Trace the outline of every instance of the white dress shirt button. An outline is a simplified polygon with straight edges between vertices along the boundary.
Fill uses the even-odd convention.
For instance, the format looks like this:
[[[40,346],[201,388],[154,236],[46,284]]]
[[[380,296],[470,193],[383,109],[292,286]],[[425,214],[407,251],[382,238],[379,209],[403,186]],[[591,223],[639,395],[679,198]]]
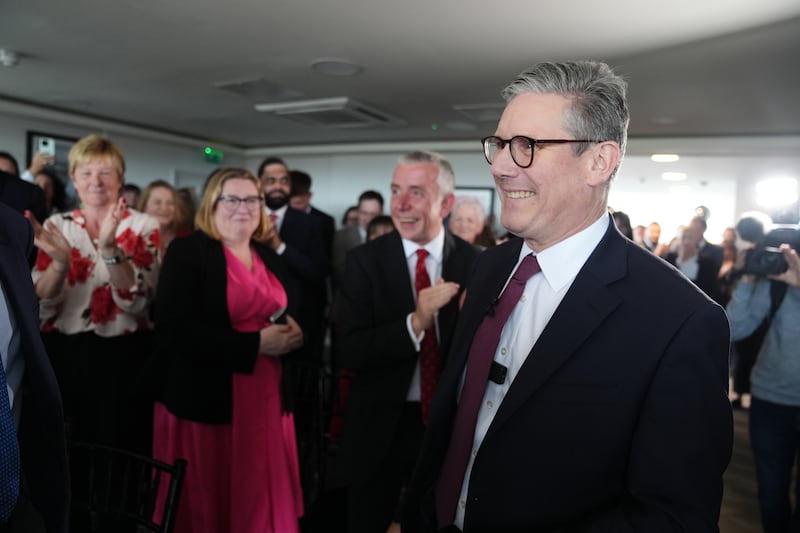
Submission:
[[[526,295],[523,294],[520,299],[521,302],[526,302],[527,298]]]
[[[486,404],[489,409],[493,408],[493,402],[490,400],[486,402]]]
[[[460,506],[463,510],[465,507],[465,502],[464,500],[460,500],[459,503]]]
[[[504,346],[500,351],[501,355],[504,356],[507,354],[507,350]]]

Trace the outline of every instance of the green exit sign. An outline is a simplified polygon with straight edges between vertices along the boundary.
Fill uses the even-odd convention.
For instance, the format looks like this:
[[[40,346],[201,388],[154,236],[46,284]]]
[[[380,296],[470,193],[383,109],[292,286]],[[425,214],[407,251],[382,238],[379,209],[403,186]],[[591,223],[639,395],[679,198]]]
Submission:
[[[206,161],[216,164],[221,164],[224,158],[224,154],[221,150],[217,150],[210,147],[204,147],[204,153]]]

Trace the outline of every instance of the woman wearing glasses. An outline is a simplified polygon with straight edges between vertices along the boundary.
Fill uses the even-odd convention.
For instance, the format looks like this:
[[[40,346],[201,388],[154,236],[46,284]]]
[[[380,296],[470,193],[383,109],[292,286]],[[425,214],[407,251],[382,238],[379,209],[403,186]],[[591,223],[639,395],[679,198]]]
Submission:
[[[169,463],[182,456],[189,464],[176,523],[176,532],[297,532],[302,506],[293,422],[281,399],[281,356],[303,345],[303,333],[291,315],[294,301],[286,289],[284,267],[275,253],[260,242],[271,229],[262,204],[257,177],[243,169],[221,169],[210,177],[195,219],[197,232],[174,240],[163,263],[156,313],[157,356],[166,366],[164,402],[156,405],[154,428],[154,457]],[[288,307],[285,323],[277,317]]]

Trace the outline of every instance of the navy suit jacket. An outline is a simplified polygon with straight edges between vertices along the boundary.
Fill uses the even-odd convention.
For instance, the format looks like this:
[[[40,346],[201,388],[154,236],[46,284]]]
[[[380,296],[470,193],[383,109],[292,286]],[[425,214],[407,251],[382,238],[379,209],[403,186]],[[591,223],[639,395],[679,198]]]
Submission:
[[[414,292],[400,235],[392,232],[349,251],[344,287],[343,310],[340,318],[342,327],[339,357],[343,367],[355,373],[350,387],[344,422],[342,451],[352,479],[359,480],[372,473],[384,457],[396,432],[419,355],[408,333],[406,318],[416,308]],[[452,339],[458,312],[458,301],[478,253],[472,245],[446,232],[443,254],[442,279],[462,284],[459,292],[438,314],[439,347],[446,356]]]
[[[35,295],[30,271],[26,260],[32,248],[33,232],[29,222],[9,207],[0,202],[0,277],[4,292],[13,311],[21,336],[20,356],[24,357],[25,370],[18,401],[22,402],[21,418],[18,430],[22,469],[27,483],[27,493],[33,504],[43,517],[48,532],[67,532],[70,494],[63,412],[59,388],[39,332],[39,305]]]
[[[623,237],[610,220],[607,232],[577,276],[520,369],[501,404],[476,455],[469,482],[464,531],[606,532],[611,531],[667,531],[716,532],[722,494],[722,475],[730,459],[732,444],[732,411],[727,397],[729,330],[725,313],[670,265]],[[522,240],[518,239],[486,251],[479,257],[458,323],[449,360],[435,397],[421,455],[407,496],[403,524],[404,533],[436,531],[434,489],[449,440],[457,403],[458,388],[473,337],[489,303],[500,293],[518,258]]]

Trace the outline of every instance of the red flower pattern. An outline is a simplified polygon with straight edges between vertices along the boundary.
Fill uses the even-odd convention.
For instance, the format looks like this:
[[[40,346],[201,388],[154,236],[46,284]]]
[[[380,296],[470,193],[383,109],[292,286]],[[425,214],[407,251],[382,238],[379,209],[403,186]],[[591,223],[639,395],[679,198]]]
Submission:
[[[71,266],[66,278],[70,286],[74,286],[76,283],[85,284],[89,278],[94,268],[95,264],[91,258],[81,256],[79,249],[73,248],[71,251]]]
[[[52,258],[45,252],[41,249],[38,250],[35,267],[38,271],[44,272],[48,267],[52,261]]]
[[[117,237],[117,243],[127,257],[132,258],[133,263],[139,267],[144,268],[148,268],[153,264],[154,258],[152,251],[150,251],[142,236],[135,233],[130,229],[127,229]]]
[[[113,320],[119,314],[120,309],[113,300],[111,287],[107,285],[95,289],[92,294],[90,305],[90,317],[92,322],[96,324],[104,324]]]

